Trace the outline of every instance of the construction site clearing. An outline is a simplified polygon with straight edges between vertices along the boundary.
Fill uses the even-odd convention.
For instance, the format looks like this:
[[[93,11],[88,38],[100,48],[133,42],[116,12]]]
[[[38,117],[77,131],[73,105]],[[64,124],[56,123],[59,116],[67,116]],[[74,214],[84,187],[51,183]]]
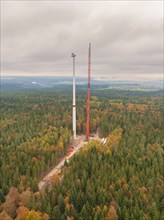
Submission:
[[[51,183],[51,179],[54,174],[59,175],[61,175],[62,170],[64,167],[65,161],[69,162],[69,159],[83,147],[87,144],[86,140],[84,135],[77,137],[77,141],[76,144],[70,146],[70,150],[68,151],[66,155],[52,170],[39,182],[38,186],[40,191],[44,190],[46,186],[50,185]],[[89,140],[98,140],[102,143],[104,143],[106,139],[104,137],[103,139],[99,138],[97,134],[91,134]]]

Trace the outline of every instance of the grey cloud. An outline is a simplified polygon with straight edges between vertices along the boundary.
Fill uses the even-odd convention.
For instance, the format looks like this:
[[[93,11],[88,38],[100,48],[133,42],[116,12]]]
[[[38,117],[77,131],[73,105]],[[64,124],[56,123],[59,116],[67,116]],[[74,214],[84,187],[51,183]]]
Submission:
[[[88,43],[92,41],[92,65],[93,75],[101,75],[122,74],[129,73],[133,75],[140,74],[152,74],[155,80],[157,74],[162,76],[163,66],[163,25],[162,2],[113,2],[79,2],[37,1],[32,2],[30,1],[12,1],[7,2],[2,2],[2,19],[1,23],[2,49],[2,74],[24,74],[71,75],[72,67],[72,61],[70,55],[73,51],[77,54],[76,61],[76,69],[78,75],[82,75],[87,74],[87,63]]]

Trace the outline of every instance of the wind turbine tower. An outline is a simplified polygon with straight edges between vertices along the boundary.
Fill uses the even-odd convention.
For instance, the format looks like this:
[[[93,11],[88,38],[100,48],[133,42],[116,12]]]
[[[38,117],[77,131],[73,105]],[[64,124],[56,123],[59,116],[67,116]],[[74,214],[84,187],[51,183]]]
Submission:
[[[75,88],[75,56],[76,56],[73,52],[72,55],[71,55],[73,59],[73,97],[72,112],[73,127],[73,138],[75,141],[76,137],[76,99],[75,94],[76,96],[75,91],[76,93]]]
[[[87,109],[87,113],[86,128],[86,140],[89,140],[89,135],[90,119],[90,82],[91,66],[91,43],[89,43],[89,47],[88,62],[88,83],[87,98],[87,107],[86,111]]]

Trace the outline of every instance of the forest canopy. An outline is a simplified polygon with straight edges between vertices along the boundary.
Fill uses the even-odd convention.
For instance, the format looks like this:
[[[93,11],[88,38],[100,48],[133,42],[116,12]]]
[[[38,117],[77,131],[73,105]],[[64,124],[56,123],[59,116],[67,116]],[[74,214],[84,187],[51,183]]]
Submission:
[[[66,164],[62,172],[62,178],[54,178],[52,185],[43,192],[39,192],[38,183],[67,153],[71,141],[72,131],[72,127],[71,122],[72,118],[72,98],[71,89],[66,88],[62,91],[58,89],[50,89],[18,91],[4,91],[1,95],[1,112],[0,175],[0,219],[4,220],[11,219],[39,219],[66,220],[67,218],[81,220],[90,220],[95,219],[99,220],[130,219],[145,220],[149,219],[153,220],[164,219],[162,211],[164,207],[162,185],[164,180],[163,175],[163,154],[164,144],[163,137],[164,131],[163,120],[164,108],[162,104],[162,91],[150,92],[138,91],[100,90],[93,89],[91,96],[91,118],[90,129],[93,134],[99,129],[99,136],[108,138],[105,146],[98,141],[91,141]],[[80,86],[77,90],[77,130],[79,136],[85,133],[86,106],[86,94]]]

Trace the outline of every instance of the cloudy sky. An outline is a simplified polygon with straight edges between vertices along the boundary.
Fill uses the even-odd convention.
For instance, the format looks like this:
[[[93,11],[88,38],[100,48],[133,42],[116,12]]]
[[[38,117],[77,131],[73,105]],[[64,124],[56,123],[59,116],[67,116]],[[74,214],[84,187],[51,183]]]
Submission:
[[[2,76],[11,75],[30,75],[28,76],[51,75],[72,76],[72,61],[71,54],[73,51],[76,55],[76,74],[79,76],[87,76],[87,67],[88,45],[90,41],[92,45],[92,76],[100,77],[107,76],[112,79],[137,80],[162,80],[163,74],[163,1],[78,1],[48,1],[1,1],[1,59],[2,65],[1,72]]]

